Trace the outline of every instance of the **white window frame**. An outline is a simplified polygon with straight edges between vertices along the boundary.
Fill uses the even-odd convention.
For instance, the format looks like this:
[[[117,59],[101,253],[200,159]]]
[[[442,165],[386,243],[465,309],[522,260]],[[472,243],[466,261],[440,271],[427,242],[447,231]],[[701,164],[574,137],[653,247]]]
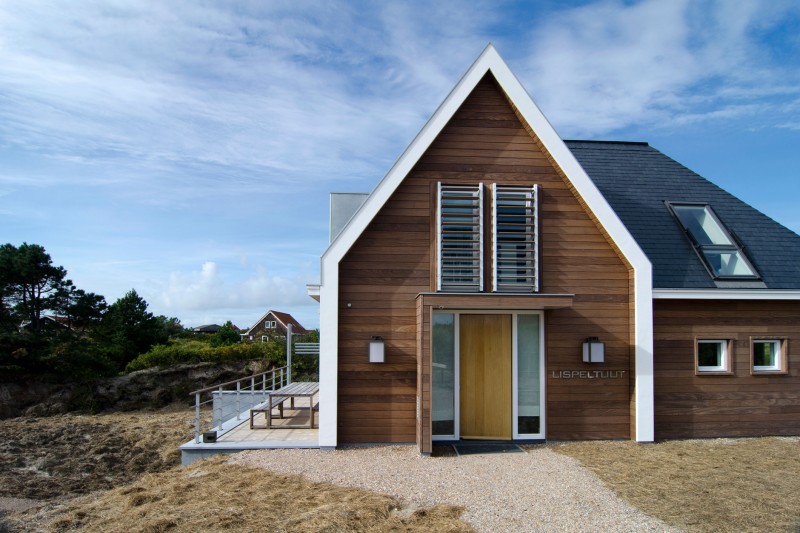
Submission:
[[[730,339],[710,338],[699,338],[695,340],[695,363],[696,373],[699,375],[715,374],[720,375],[728,375],[733,373],[732,362],[732,343]],[[699,348],[701,344],[715,344],[719,346],[720,365],[712,366],[701,366],[699,359]]]
[[[787,346],[788,342],[786,338],[780,337],[751,337],[751,370],[752,374],[783,374],[788,372],[788,359]],[[755,365],[755,345],[760,343],[767,344],[767,343],[775,345],[775,365]]]
[[[492,183],[492,292],[520,293],[539,292],[538,221],[538,186],[509,186]],[[501,271],[504,262],[515,263],[513,259],[509,260],[501,258],[501,243],[498,225],[498,208],[502,205],[500,197],[505,195],[519,197],[527,203],[525,207],[529,209],[531,213],[526,213],[523,217],[531,220],[532,226],[525,233],[528,238],[532,249],[525,261],[530,263],[527,276],[531,278],[531,284],[501,283]]]
[[[476,185],[453,185],[440,182],[437,185],[437,277],[437,292],[483,292],[484,288],[484,209],[483,182]],[[458,191],[459,189],[472,194],[477,193],[477,237],[478,241],[477,258],[477,283],[473,285],[468,284],[462,285],[448,283],[445,279],[443,264],[444,257],[443,248],[445,240],[445,233],[442,226],[443,192]],[[473,270],[473,278],[476,277]]]

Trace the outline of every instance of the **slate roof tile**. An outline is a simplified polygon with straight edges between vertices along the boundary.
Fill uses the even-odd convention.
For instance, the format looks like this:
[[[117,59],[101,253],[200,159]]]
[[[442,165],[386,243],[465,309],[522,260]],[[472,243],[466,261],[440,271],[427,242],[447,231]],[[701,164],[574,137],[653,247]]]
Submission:
[[[672,216],[665,202],[703,202],[709,204],[721,220],[741,242],[746,254],[758,271],[768,289],[800,289],[800,236],[694,172],[645,143],[590,141],[564,141],[568,147],[626,226],[653,264],[653,288],[716,288],[715,284],[680,226]]]

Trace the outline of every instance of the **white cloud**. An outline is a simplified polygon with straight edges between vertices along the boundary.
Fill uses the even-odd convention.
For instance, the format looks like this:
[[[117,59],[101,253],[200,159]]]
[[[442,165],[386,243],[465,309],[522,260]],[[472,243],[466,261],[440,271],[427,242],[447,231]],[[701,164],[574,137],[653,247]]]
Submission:
[[[172,313],[213,309],[278,308],[312,304],[306,292],[305,284],[311,281],[307,277],[299,276],[292,277],[272,276],[264,267],[257,267],[246,279],[232,280],[224,275],[216,262],[206,261],[198,272],[172,272],[166,285],[159,295],[159,305]]]

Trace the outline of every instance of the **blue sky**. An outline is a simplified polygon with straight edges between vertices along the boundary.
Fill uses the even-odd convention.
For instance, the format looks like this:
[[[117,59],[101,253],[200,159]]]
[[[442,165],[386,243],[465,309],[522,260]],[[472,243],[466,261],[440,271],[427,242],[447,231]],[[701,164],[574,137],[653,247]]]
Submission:
[[[133,287],[147,300],[153,313],[179,317],[187,326],[230,320],[247,327],[269,308],[291,312],[307,327],[318,327],[318,305],[306,295],[305,284],[318,281],[319,258],[328,240],[328,192],[371,191],[487,43],[495,46],[563,138],[643,140],[725,188],[796,232],[800,227],[800,5],[790,1],[718,1],[480,2],[337,2],[152,0],[53,2],[0,0],[0,242],[42,244],[81,289],[103,294],[110,303]]]

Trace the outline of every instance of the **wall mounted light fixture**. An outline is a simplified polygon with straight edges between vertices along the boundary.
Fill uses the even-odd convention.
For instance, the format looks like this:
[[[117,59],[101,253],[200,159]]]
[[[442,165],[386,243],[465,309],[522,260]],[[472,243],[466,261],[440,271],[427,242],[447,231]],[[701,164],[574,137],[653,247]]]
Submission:
[[[592,363],[600,363],[604,362],[604,343],[601,342],[598,337],[588,337],[583,344],[583,362]]]
[[[385,351],[384,340],[379,336],[373,336],[369,344],[369,363],[385,363]]]

